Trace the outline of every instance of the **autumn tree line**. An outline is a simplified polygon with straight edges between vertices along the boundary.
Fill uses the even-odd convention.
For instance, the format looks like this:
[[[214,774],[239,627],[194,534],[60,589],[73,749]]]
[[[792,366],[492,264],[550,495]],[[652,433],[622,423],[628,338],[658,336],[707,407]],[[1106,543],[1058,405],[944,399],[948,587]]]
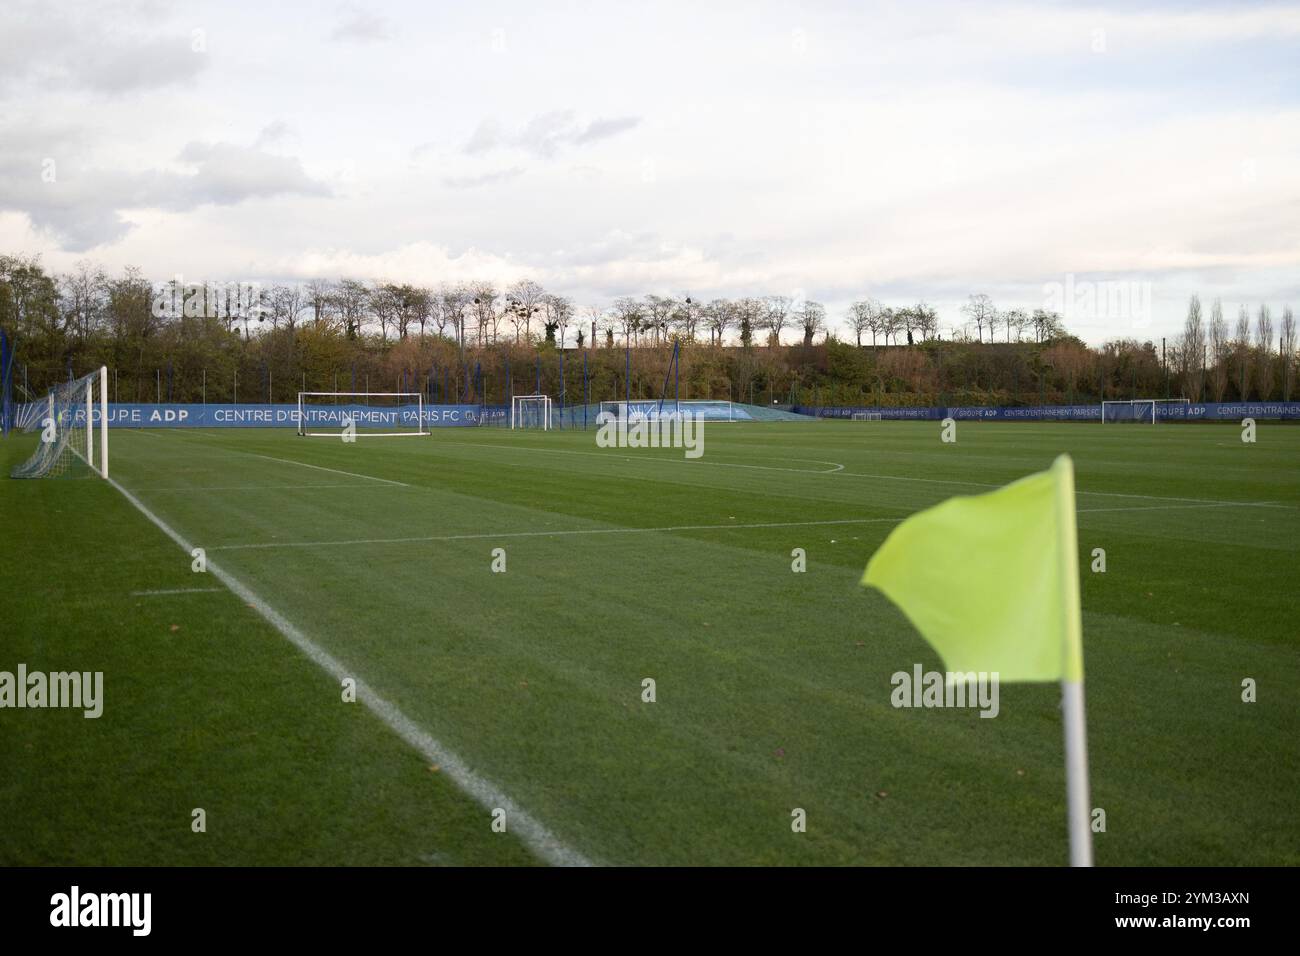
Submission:
[[[505,403],[510,395],[542,391],[570,405],[624,397],[657,398],[677,382],[682,398],[718,398],[781,405],[1021,405],[1151,397],[1185,397],[1193,401],[1290,400],[1297,374],[1293,312],[1241,306],[1231,323],[1217,300],[1206,309],[1193,297],[1182,334],[1173,343],[1118,339],[1092,348],[1067,331],[1058,312],[998,308],[988,295],[971,295],[959,324],[942,330],[936,310],[925,303],[889,305],[864,297],[833,320],[819,302],[769,296],[696,301],[688,296],[628,296],[583,306],[528,279],[500,288],[489,282],[446,283],[433,287],[345,278],[288,284],[154,282],[134,268],[112,277],[88,261],[63,274],[48,274],[36,257],[0,255],[0,325],[17,345],[17,397],[41,395],[54,383],[104,364],[111,370],[116,401],[294,401],[299,390],[424,391],[433,401]],[[680,344],[680,368],[669,369],[673,344]]]

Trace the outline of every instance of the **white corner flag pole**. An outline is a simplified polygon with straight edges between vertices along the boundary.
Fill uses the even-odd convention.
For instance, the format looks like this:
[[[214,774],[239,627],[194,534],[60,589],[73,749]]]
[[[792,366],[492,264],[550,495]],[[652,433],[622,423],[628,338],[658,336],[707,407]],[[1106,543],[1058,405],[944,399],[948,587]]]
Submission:
[[[1067,804],[1070,856],[1070,866],[1075,867],[1089,867],[1093,865],[1090,821],[1088,772],[1083,685],[1082,681],[1062,681],[1062,704],[1065,739],[1065,750],[1067,789]]]
[[[1061,547],[1062,596],[1066,618],[1065,657],[1062,681],[1062,714],[1064,733],[1067,793],[1067,815],[1071,866],[1088,867],[1093,865],[1090,819],[1088,771],[1083,684],[1082,635],[1073,464],[1063,455],[1053,466],[1060,471],[1057,505]]]

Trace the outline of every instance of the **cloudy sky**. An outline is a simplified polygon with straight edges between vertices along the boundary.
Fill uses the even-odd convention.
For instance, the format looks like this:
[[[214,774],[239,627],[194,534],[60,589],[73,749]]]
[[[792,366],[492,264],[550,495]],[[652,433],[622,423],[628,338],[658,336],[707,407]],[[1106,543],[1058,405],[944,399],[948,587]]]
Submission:
[[[156,279],[271,281],[346,276],[417,282],[530,277],[586,306],[649,292],[695,296],[778,294],[821,300],[837,322],[851,300],[870,294],[891,305],[928,300],[952,326],[968,293],[987,292],[1001,308],[1059,306],[1068,282],[1067,325],[1088,340],[1176,333],[1191,293],[1236,303],[1300,306],[1300,5],[780,2],[265,3],[31,3],[0,0],[0,253],[37,253],[52,271],[89,258],[114,271],[134,264]],[[1088,307],[1088,289],[1130,292],[1127,309]]]

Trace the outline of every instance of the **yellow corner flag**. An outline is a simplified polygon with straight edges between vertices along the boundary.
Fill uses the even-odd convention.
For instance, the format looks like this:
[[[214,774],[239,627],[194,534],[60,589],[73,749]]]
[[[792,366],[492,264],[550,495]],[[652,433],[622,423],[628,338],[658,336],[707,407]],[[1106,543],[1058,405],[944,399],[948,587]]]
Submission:
[[[942,657],[949,675],[995,671],[1000,681],[1062,681],[1071,864],[1092,865],[1082,687],[1082,637],[1073,461],[1061,454],[1050,468],[983,495],[956,497],[910,517],[894,529],[869,562],[861,583],[880,589],[905,615]]]
[[[953,498],[907,519],[892,532],[868,564],[862,583],[880,589],[902,610],[925,639],[939,652],[949,672],[997,671],[1003,681],[1079,680],[1082,675],[1081,626],[1072,461],[1062,454],[1049,471],[1034,474],[985,495]]]

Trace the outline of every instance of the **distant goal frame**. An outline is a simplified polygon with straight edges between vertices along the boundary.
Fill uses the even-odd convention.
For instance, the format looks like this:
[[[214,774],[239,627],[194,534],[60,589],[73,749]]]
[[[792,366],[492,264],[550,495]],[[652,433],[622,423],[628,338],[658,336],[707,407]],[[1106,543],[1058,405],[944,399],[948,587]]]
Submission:
[[[297,393],[297,407],[296,430],[299,437],[324,437],[338,439],[345,434],[346,424],[332,431],[309,431],[305,421],[304,398],[359,399],[363,401],[349,401],[342,404],[367,404],[371,398],[410,398],[417,407],[417,422],[412,430],[363,430],[353,421],[353,438],[426,437],[432,433],[426,427],[424,415],[424,395],[420,392],[327,392],[301,391]]]
[[[1161,399],[1146,398],[1142,399],[1118,400],[1102,400],[1101,405],[1101,424],[1107,424],[1106,410],[1108,406],[1126,406],[1133,407],[1147,405],[1151,405],[1151,411],[1149,423],[1145,414],[1140,417],[1135,416],[1124,421],[1135,423],[1156,425],[1158,418],[1156,411],[1156,405],[1181,405],[1186,406],[1191,404],[1190,400],[1185,398],[1167,398]],[[1116,420],[1112,423],[1119,424],[1124,422]]]
[[[522,430],[531,426],[523,424],[521,408],[523,402],[536,402],[541,403],[542,409],[540,430],[548,431],[553,429],[553,401],[547,394],[531,394],[527,395],[511,395],[510,426],[512,430],[517,428]]]

